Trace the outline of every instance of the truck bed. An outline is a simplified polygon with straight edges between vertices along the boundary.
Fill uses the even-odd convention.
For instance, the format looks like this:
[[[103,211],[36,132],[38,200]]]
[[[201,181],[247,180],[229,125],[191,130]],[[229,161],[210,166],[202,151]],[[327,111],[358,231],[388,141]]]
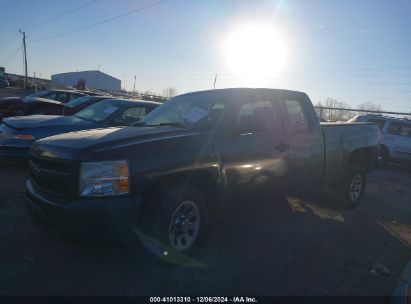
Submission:
[[[349,122],[351,123],[345,122],[322,122],[319,124],[323,127],[343,126],[361,125],[373,125],[373,123],[367,122]]]
[[[370,147],[379,147],[380,132],[377,125],[370,123],[320,123],[323,134],[325,146],[324,151],[325,156],[324,165],[325,170],[323,180],[330,184],[337,182],[344,173],[346,169],[348,161],[348,156],[353,150]]]

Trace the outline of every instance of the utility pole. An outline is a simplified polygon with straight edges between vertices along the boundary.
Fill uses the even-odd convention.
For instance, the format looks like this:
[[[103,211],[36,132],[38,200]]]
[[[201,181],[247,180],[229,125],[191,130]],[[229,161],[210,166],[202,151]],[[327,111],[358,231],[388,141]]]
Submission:
[[[136,77],[136,74],[134,77],[134,84],[133,89],[133,93],[135,93]]]
[[[22,32],[23,38],[23,49],[24,59],[25,77],[25,89],[28,89],[28,78],[27,61],[26,44],[26,36],[24,31],[23,33],[20,29],[19,31],[21,34]]]
[[[217,73],[215,76],[213,89],[215,89],[217,79],[218,75]]]

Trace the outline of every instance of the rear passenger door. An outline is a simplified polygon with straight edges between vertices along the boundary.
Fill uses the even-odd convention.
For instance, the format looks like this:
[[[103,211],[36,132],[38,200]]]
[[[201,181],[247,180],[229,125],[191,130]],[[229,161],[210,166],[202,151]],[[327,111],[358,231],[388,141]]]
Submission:
[[[226,182],[228,193],[236,196],[250,193],[259,185],[271,182],[270,185],[279,187],[283,186],[286,181],[287,166],[286,162],[288,150],[288,145],[285,140],[281,119],[281,115],[277,103],[268,96],[266,98],[262,97],[258,100],[253,97],[237,104],[232,112],[232,117],[228,132],[220,153],[223,165],[223,170]]]
[[[316,118],[315,114],[309,111],[313,111],[310,100],[302,94],[283,93],[282,98],[282,105],[284,113],[284,118],[286,133],[291,143],[291,148],[289,154],[289,184],[297,189],[314,187],[320,185],[324,167],[324,145],[322,131]]]

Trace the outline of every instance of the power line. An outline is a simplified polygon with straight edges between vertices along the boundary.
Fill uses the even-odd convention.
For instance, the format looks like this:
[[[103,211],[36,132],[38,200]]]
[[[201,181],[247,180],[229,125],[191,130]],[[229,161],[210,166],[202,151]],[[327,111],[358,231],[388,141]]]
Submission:
[[[18,36],[14,35],[11,39],[7,40],[7,42],[2,45],[0,45],[0,48],[3,49],[5,48],[10,44],[16,40],[17,40]]]
[[[5,62],[4,64],[5,66],[9,64],[15,57],[21,49],[22,47],[22,45],[19,45],[19,46],[13,53]]]
[[[101,21],[84,26],[68,31],[60,33],[50,36],[33,40],[30,42],[34,42],[47,40],[55,38],[66,35],[83,30],[96,26],[107,23],[120,18],[125,17],[134,13],[139,12],[152,7],[157,6],[164,3],[168,1],[169,0],[162,0],[148,5],[137,8],[130,11]]]
[[[101,0],[92,0],[94,1],[90,1],[84,4],[74,8],[62,13],[50,18],[38,23],[32,25],[26,28],[26,30],[31,29],[52,21],[64,16],[65,16],[83,8],[91,5]]]
[[[311,73],[318,73],[339,72],[346,72],[367,71],[380,71],[401,70],[406,70],[411,69],[411,66],[400,66],[396,67],[373,67],[351,68],[339,68],[317,69],[312,69],[296,71],[272,71],[271,74],[280,74]],[[237,75],[242,74],[246,75],[249,73],[220,73],[223,75]]]

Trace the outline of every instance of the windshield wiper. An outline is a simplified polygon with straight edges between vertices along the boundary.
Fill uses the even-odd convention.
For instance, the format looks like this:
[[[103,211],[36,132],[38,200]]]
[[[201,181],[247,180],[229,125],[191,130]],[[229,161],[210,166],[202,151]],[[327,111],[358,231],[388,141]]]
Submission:
[[[136,126],[140,126],[138,127],[142,126],[146,126],[148,125],[144,122],[140,121],[141,122],[137,122],[131,125]]]

